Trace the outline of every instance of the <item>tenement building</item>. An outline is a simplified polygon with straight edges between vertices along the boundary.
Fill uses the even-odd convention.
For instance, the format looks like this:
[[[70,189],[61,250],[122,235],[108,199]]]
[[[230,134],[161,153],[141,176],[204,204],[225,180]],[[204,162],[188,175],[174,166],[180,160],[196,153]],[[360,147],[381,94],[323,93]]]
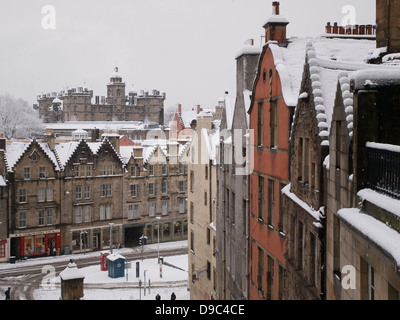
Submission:
[[[103,139],[82,139],[78,141],[56,142],[53,133],[47,132],[47,141],[30,140],[18,142],[1,139],[0,160],[0,185],[2,208],[0,212],[0,236],[1,254],[0,261],[8,261],[11,255],[17,258],[86,252],[106,249],[119,244],[136,246],[143,235],[147,237],[149,243],[187,239],[186,201],[186,167],[180,161],[179,153],[185,146],[158,140],[138,145],[120,146],[120,135],[103,136]]]
[[[116,67],[114,72],[111,76],[106,88],[107,92],[107,96],[93,96],[93,90],[85,87],[69,88],[60,92],[44,93],[37,96],[39,116],[45,123],[52,123],[72,121],[130,121],[153,122],[164,125],[164,102],[166,98],[166,94],[157,90],[147,91],[142,90],[138,92],[131,90],[127,93],[126,85]]]

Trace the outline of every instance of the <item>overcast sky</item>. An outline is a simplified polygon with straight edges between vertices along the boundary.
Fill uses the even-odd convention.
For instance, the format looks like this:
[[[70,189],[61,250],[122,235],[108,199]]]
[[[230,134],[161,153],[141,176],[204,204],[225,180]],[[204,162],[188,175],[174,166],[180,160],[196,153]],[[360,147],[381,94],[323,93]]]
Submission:
[[[80,1],[73,0],[17,0],[13,1],[2,1],[0,15],[0,94],[9,93],[18,98],[22,98],[33,104],[38,93],[59,91],[69,87],[86,86],[94,90],[94,95],[106,95],[106,84],[115,66],[117,66],[129,91],[133,86],[136,91],[156,89],[167,93],[166,108],[175,107],[179,101],[185,108],[199,104],[203,107],[214,107],[225,91],[229,91],[232,101],[235,97],[236,83],[235,54],[239,51],[246,39],[253,38],[257,46],[261,46],[261,37],[264,33],[263,24],[272,15],[272,1],[264,0],[87,0]],[[288,37],[314,37],[323,33],[327,21],[340,23],[345,16],[341,10],[346,4],[356,8],[356,24],[375,24],[375,0],[280,0],[282,15],[291,22],[288,26]],[[55,8],[55,29],[44,30],[42,21],[48,22],[49,15],[41,12],[46,4]]]

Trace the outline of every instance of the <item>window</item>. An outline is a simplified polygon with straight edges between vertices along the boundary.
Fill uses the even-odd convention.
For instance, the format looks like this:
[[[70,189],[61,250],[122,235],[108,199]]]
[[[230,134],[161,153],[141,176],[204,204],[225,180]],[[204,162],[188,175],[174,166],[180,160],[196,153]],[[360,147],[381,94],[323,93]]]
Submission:
[[[204,192],[204,205],[207,206],[207,192]]]
[[[297,176],[298,181],[302,181],[303,175],[303,138],[299,138],[298,143],[298,158]]]
[[[195,232],[191,231],[190,238],[190,249],[192,252],[193,254],[195,250],[194,245],[194,233]]]
[[[299,221],[298,220],[297,237],[297,260],[297,265],[299,269],[303,269],[303,231],[304,233],[303,227],[303,223]]]
[[[206,234],[207,244],[210,245],[211,241],[211,232],[210,228],[207,228],[206,230]]]
[[[257,268],[257,287],[260,293],[262,294],[264,291],[264,253],[262,249],[263,248],[257,247],[257,255],[258,259]]]
[[[45,224],[45,212],[44,210],[40,210],[38,215],[39,219],[39,226],[44,226]]]
[[[184,214],[185,212],[185,199],[179,199],[179,212],[180,214]]]
[[[185,191],[185,181],[180,181],[178,182],[179,186],[179,192],[184,193]]]
[[[92,165],[76,165],[78,166],[74,166],[75,177],[87,177],[92,176]]]
[[[264,213],[265,199],[264,182],[264,178],[260,176],[258,178],[258,216],[259,220],[264,220]]]
[[[133,219],[133,205],[129,205],[128,208],[128,219]]]
[[[154,195],[155,194],[154,191],[155,193],[154,187],[154,183],[149,183],[149,195]]]
[[[267,289],[266,296],[267,300],[271,300],[274,299],[274,262],[273,258],[268,255],[267,258]]]
[[[184,166],[181,162],[179,165],[179,174],[184,174]]]
[[[19,192],[19,203],[26,203],[27,201],[27,190],[25,189],[20,189]]]
[[[79,206],[77,208],[76,206],[75,213],[75,223],[82,223],[82,208],[83,207]]]
[[[52,209],[48,209],[47,212],[47,225],[52,225],[53,223],[53,211]]]
[[[309,139],[307,138],[305,139],[304,140],[304,149],[303,154],[304,152],[303,171],[303,182],[307,184],[309,183],[310,167],[310,156]]]
[[[274,225],[275,205],[275,181],[270,179],[268,179],[268,194],[267,221],[268,225],[272,226]]]
[[[135,204],[134,207],[134,218],[136,218],[136,219],[140,217],[139,204]]]
[[[109,165],[102,165],[101,171],[101,175],[113,175],[114,173],[114,165],[113,165],[107,164]]]
[[[210,280],[211,280],[211,264],[208,260],[207,262],[207,279]]]
[[[190,202],[190,222],[193,223],[194,221],[194,206],[193,202]]]
[[[374,268],[370,265],[368,265],[368,296],[369,300],[375,300],[375,275]]]
[[[258,103],[257,123],[257,144],[258,146],[262,146],[263,144],[263,134],[264,116],[263,103],[259,102],[261,103]]]
[[[194,192],[194,172],[192,171],[190,171],[190,191],[193,192]]]
[[[162,204],[162,215],[168,215],[168,201],[163,201]]]
[[[275,149],[278,145],[278,105],[277,101],[271,101],[270,104],[270,147]]]
[[[100,196],[103,197],[111,197],[112,195],[112,185],[110,184],[104,184],[100,185]]]
[[[131,177],[136,177],[137,175],[137,168],[136,166],[132,166],[130,167]]]
[[[6,254],[6,243],[4,241],[0,241],[0,258],[5,258]]]
[[[152,176],[154,175],[154,165],[150,165],[149,168],[149,175]]]
[[[39,170],[39,178],[46,178],[46,167],[40,167]]]
[[[168,191],[168,185],[166,181],[162,181],[161,186],[161,190],[162,194],[166,194]]]
[[[286,270],[285,270],[283,266],[279,265],[278,270],[278,276],[279,280],[278,287],[278,300],[282,300],[283,298],[285,287]]]
[[[308,258],[308,264],[309,277],[308,275],[310,285],[315,285],[316,283],[316,279],[317,275],[316,270],[316,236],[312,233],[310,233],[310,239],[309,237],[310,243],[310,252]]]
[[[111,204],[107,204],[105,205],[100,205],[100,220],[108,220],[112,218],[112,206]]]
[[[155,215],[155,204],[156,203],[153,202],[149,203],[149,215],[150,217],[154,217]]]
[[[205,165],[205,180],[208,180],[208,165]]]
[[[167,165],[163,164],[162,167],[162,175],[167,175],[168,173],[168,169]]]
[[[27,227],[27,213],[25,212],[20,212],[19,215],[19,226],[20,228],[24,228]]]
[[[91,208],[90,206],[86,206],[85,209],[85,222],[90,222],[91,220]]]
[[[84,188],[84,193],[85,199],[90,199],[91,197],[91,191],[90,186],[86,185]]]
[[[45,192],[45,188],[38,188],[38,202],[45,202],[45,197],[46,199]]]
[[[53,201],[53,189],[52,187],[48,187],[46,190],[46,197],[48,202],[51,201]]]
[[[130,185],[130,193],[131,197],[137,197],[138,193],[138,185]]]
[[[76,200],[78,200],[82,199],[82,186],[76,186],[75,189],[75,196]]]
[[[278,226],[279,232],[284,232],[284,210],[284,194],[281,192],[282,190],[285,186],[284,184],[280,182],[279,185],[279,199],[278,218]]]
[[[24,180],[29,180],[31,176],[31,171],[29,167],[25,167],[24,170],[24,177],[23,175]]]

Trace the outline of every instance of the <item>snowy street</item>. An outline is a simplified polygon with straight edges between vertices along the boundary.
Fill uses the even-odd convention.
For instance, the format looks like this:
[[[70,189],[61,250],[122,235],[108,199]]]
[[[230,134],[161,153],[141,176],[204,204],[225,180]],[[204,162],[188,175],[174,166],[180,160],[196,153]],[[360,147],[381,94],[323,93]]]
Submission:
[[[169,300],[173,291],[177,300],[190,300],[190,295],[188,289],[188,275],[187,271],[188,263],[187,254],[164,257],[164,264],[161,271],[162,279],[160,275],[160,268],[157,262],[157,257],[145,259],[126,260],[131,263],[131,269],[125,269],[125,277],[110,278],[107,271],[100,271],[100,251],[85,254],[75,255],[34,259],[23,261],[18,261],[15,265],[5,264],[0,264],[0,274],[6,270],[42,266],[42,274],[11,276],[0,278],[0,301],[5,299],[5,291],[10,285],[12,298],[23,300],[29,299],[40,300],[60,300],[61,293],[59,272],[52,271],[52,263],[65,261],[65,269],[70,259],[74,259],[78,268],[84,275],[84,300],[154,300],[157,293],[160,294],[162,300]],[[180,241],[160,244],[160,254],[167,249],[187,248],[187,241]],[[113,253],[127,256],[134,251],[141,251],[141,248],[124,248],[122,249],[114,249]],[[99,263],[95,265],[85,266],[84,259],[92,258],[98,256]],[[145,253],[157,253],[157,244],[145,246]],[[139,278],[136,277],[136,262],[139,262],[140,268]],[[139,290],[139,280],[141,280],[141,290]],[[144,283],[146,279],[146,290],[144,290]]]

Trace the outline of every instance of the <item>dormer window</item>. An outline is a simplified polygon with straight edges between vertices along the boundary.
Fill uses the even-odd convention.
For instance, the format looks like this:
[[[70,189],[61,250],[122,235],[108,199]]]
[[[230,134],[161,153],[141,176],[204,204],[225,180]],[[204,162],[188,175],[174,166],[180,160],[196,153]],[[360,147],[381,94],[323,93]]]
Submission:
[[[40,158],[36,150],[35,150],[31,153],[30,157],[33,162],[37,162],[39,159]]]

